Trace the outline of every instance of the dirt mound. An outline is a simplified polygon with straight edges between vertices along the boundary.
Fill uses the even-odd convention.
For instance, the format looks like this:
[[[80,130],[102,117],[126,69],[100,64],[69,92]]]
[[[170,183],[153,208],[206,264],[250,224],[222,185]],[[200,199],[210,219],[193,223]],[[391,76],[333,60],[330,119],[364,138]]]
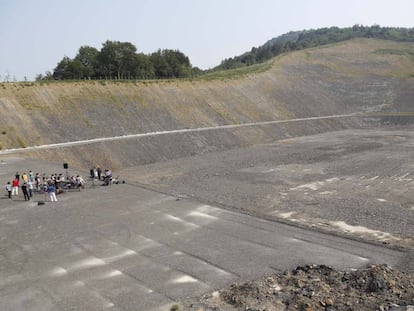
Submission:
[[[235,284],[203,298],[198,306],[192,305],[198,310],[308,310],[414,310],[414,275],[399,271],[386,265],[371,265],[364,269],[353,271],[339,271],[324,265],[299,266],[294,270],[266,277],[262,279],[241,284]]]

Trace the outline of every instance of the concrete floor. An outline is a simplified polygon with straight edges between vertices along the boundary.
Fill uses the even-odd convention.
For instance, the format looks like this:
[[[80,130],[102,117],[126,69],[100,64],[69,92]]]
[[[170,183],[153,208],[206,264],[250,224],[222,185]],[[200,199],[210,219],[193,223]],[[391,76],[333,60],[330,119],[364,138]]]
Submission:
[[[406,268],[412,254],[408,249],[397,249],[327,234],[225,209],[193,199],[179,197],[145,189],[127,180],[127,184],[120,184],[107,187],[89,183],[86,189],[80,192],[70,192],[59,195],[56,203],[36,204],[45,197],[38,193],[32,201],[24,201],[22,197],[10,199],[1,197],[0,205],[0,310],[168,310],[176,302],[210,292],[229,284],[259,277],[307,263],[327,264],[339,269],[350,269],[363,267],[370,263],[386,263],[397,268]],[[60,163],[46,163],[8,155],[0,158],[0,180],[3,185],[17,171],[64,172]],[[69,174],[84,173],[70,169]]]

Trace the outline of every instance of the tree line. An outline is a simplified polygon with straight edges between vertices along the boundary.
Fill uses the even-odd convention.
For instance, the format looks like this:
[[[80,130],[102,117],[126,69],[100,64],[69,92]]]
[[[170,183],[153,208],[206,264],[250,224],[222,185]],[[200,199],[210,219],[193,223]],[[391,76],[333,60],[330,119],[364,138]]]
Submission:
[[[205,71],[191,65],[189,58],[178,50],[161,49],[148,55],[141,53],[137,53],[137,48],[130,42],[106,41],[100,50],[90,46],[84,46],[80,47],[76,56],[72,59],[66,56],[59,62],[53,72],[47,72],[43,75],[39,74],[35,80],[114,79],[118,80],[131,79],[156,79],[189,78],[210,72],[243,67],[265,62],[270,59],[283,53],[324,45],[357,38],[372,38],[397,41],[414,41],[414,28],[382,27],[376,25],[370,26],[354,25],[353,27],[341,28],[336,27],[290,32],[270,40],[260,47],[254,47],[244,54],[223,60],[220,65]]]
[[[92,79],[122,80],[129,79],[158,79],[187,78],[198,74],[202,71],[198,68],[192,66],[187,56],[178,50],[165,49],[157,51],[148,55],[141,53],[137,53],[137,48],[130,42],[111,41],[107,40],[102,46],[101,51],[91,46],[83,46],[79,48],[76,56],[72,59],[66,56],[59,62],[52,72],[47,72],[43,75],[41,74],[36,77],[36,80],[69,80]]]
[[[414,41],[414,28],[381,27],[377,25],[371,26],[354,25],[353,27],[342,28],[334,27],[291,32],[270,40],[260,47],[253,47],[250,51],[235,57],[223,60],[220,65],[214,68],[214,70],[219,70],[236,68],[253,65],[264,62],[283,53],[324,45],[357,38],[372,38],[397,41]]]

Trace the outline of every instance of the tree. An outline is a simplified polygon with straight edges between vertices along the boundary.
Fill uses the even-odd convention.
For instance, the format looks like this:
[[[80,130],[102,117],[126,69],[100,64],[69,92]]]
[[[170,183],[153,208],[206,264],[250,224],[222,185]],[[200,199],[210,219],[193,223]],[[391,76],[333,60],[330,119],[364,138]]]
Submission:
[[[40,74],[36,75],[35,80],[37,81],[52,80],[54,79],[53,75],[50,71],[46,71],[45,74]]]
[[[150,56],[150,60],[153,65],[154,69],[154,73],[156,78],[164,78],[171,77],[171,73],[172,73],[171,69],[166,59],[163,55],[163,51],[159,49],[158,51],[151,54]]]
[[[78,60],[73,60],[66,56],[57,64],[57,65],[55,69],[54,68],[53,78],[57,80],[79,79],[83,78],[83,67],[82,63]]]
[[[54,70],[53,75],[54,79],[59,80],[70,79],[72,78],[72,74],[69,71],[69,64],[72,60],[69,57],[65,56],[64,56],[62,60],[58,63]]]
[[[127,72],[134,72],[132,65],[134,64],[135,54],[137,49],[134,45],[128,42],[113,41],[109,41],[109,40],[104,43],[102,48],[97,57],[100,69],[103,74],[111,79],[113,76],[119,79],[124,79]]]
[[[135,60],[136,64],[134,73],[134,77],[138,79],[151,79],[155,78],[155,72],[153,64],[150,59],[150,57],[141,53],[139,53],[135,55]]]
[[[84,71],[83,70],[84,68],[82,64],[79,60],[72,60],[68,63],[67,67],[68,75],[71,77],[68,79],[82,79],[84,75]]]
[[[181,78],[189,76],[191,71],[191,65],[189,60],[187,56],[186,56],[181,52],[177,50],[163,50],[162,54],[169,66],[170,70],[169,74],[171,75],[168,77],[177,78]]]
[[[156,78],[177,78],[190,77],[192,68],[188,57],[180,51],[176,50],[167,49],[163,50],[159,49],[158,51],[151,54],[150,59],[154,69],[154,73]]]
[[[83,46],[79,48],[78,53],[75,58],[75,61],[79,61],[81,63],[82,67],[82,78],[85,78],[90,79],[96,75],[97,59],[99,52],[96,48],[88,46]]]
[[[137,53],[137,49],[132,43],[108,40],[103,43],[100,51],[93,47],[87,46],[81,46],[75,58],[71,59],[65,55],[53,71],[53,79],[90,79],[94,78],[101,79],[131,79],[136,78],[141,79],[164,78],[179,78],[192,76],[195,72],[199,75],[199,70],[193,72],[191,64],[188,57],[178,50],[159,50],[149,55],[141,53]],[[37,79],[43,79],[44,75],[38,75]]]

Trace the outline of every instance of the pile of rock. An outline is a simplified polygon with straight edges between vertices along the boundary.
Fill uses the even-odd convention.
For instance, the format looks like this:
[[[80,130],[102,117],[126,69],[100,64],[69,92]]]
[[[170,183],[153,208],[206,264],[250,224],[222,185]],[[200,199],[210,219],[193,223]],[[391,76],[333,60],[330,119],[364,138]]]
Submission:
[[[358,310],[391,310],[395,311],[414,310],[414,276],[408,273],[402,272],[385,265],[371,265],[364,269],[348,272],[335,270],[325,265],[298,266],[295,270],[269,276],[260,280],[249,282],[241,285],[235,284],[212,295],[204,297],[197,307],[198,310],[278,310]]]

